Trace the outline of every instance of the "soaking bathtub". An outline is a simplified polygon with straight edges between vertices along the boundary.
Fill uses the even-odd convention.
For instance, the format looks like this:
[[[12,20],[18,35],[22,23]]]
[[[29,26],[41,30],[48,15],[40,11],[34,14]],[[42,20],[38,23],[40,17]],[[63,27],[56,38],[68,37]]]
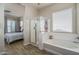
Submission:
[[[52,53],[62,55],[79,55],[79,43],[75,43],[72,41],[67,40],[53,39],[47,39],[49,40],[45,40],[43,43],[44,50],[45,50]]]

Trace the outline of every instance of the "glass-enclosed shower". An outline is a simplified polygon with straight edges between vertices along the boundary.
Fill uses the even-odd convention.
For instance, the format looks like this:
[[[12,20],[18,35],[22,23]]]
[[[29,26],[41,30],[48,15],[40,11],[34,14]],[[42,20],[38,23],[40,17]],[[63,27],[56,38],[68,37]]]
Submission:
[[[50,19],[45,17],[40,16],[40,17],[35,18],[35,19],[30,21],[31,25],[30,23],[30,34],[31,32],[30,36],[30,40],[31,44],[35,45],[39,45],[39,43],[40,33],[49,32],[50,32]]]

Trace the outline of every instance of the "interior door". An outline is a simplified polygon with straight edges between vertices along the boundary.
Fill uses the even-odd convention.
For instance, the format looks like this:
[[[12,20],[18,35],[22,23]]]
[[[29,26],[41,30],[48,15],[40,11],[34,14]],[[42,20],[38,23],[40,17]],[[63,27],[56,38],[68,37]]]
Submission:
[[[37,23],[36,25],[36,20],[31,20],[31,43],[35,43],[36,45],[36,36],[37,38],[36,34],[37,30],[36,32],[36,27]]]

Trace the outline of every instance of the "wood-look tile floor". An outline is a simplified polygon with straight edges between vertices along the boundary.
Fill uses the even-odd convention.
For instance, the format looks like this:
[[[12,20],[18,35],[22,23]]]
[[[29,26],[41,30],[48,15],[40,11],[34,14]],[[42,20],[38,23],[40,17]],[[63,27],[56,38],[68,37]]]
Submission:
[[[23,40],[19,40],[21,41],[17,41],[11,44],[6,44],[5,46],[7,50],[5,50],[9,53],[6,55],[51,55],[51,53],[49,53],[43,50],[41,50],[34,46],[30,44],[31,45],[24,46],[23,44]]]

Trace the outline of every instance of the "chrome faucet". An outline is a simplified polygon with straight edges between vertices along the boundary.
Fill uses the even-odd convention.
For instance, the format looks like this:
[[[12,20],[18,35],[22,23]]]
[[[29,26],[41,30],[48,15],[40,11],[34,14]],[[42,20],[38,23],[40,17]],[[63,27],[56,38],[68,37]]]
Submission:
[[[51,35],[49,35],[49,39],[53,39],[53,36]]]
[[[72,42],[76,43],[79,43],[79,37],[75,37],[77,38]]]
[[[75,38],[78,40],[79,40],[79,37]]]

